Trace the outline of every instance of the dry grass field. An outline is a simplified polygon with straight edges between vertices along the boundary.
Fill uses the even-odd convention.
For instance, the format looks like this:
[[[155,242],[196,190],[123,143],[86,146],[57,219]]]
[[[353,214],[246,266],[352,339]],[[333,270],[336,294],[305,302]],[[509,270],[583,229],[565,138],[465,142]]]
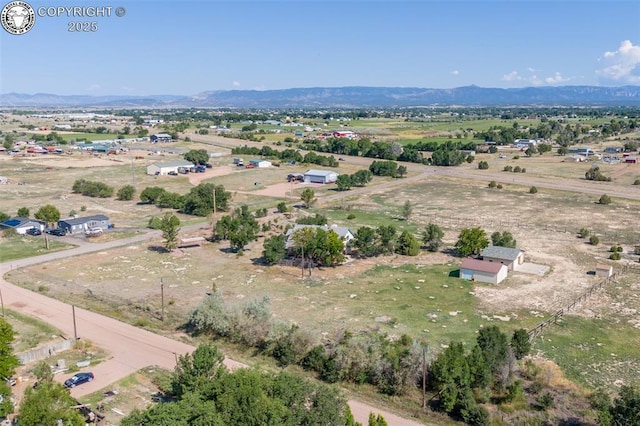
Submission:
[[[286,183],[287,173],[300,173],[315,166],[289,165],[262,170],[232,167],[230,149],[212,145],[179,143],[161,148],[174,149],[204,148],[224,154],[211,160],[215,167],[202,174],[157,177],[145,175],[147,164],[180,158],[178,154],[149,155],[147,150],[132,151],[124,156],[71,155],[15,158],[0,156],[0,176],[8,176],[9,184],[0,186],[1,210],[13,215],[23,205],[34,212],[44,204],[55,204],[64,216],[73,210],[82,215],[106,213],[116,226],[115,231],[127,232],[144,228],[152,216],[164,213],[161,209],[131,201],[89,198],[70,192],[74,181],[80,178],[105,182],[117,188],[135,182],[138,192],[149,186],[161,186],[169,191],[185,193],[200,182],[215,182],[233,193],[233,208],[245,203],[253,210],[266,207],[270,214],[260,222],[271,222],[274,232],[301,215],[324,213],[332,223],[350,227],[392,225],[419,234],[430,221],[445,228],[445,244],[440,253],[422,252],[418,257],[388,256],[370,259],[351,259],[337,268],[314,268],[311,278],[300,279],[300,269],[283,266],[267,267],[260,262],[263,237],[249,244],[242,257],[228,251],[226,242],[164,253],[161,240],[67,259],[10,272],[7,280],[157,331],[182,325],[185,315],[215,288],[231,304],[269,295],[275,319],[297,323],[322,339],[344,329],[376,329],[395,336],[405,332],[432,345],[437,350],[452,340],[472,341],[478,327],[497,323],[508,333],[517,328],[531,328],[574,300],[600,280],[589,273],[597,263],[609,263],[619,272],[625,263],[637,263],[639,257],[632,254],[640,239],[636,224],[640,203],[622,198],[607,206],[596,204],[594,195],[543,189],[529,195],[529,187],[506,183],[502,189],[487,188],[488,180],[430,175],[423,180],[407,180],[405,184],[376,177],[363,193],[338,193],[333,186],[312,186],[322,206],[312,210],[295,209],[291,220],[274,212],[277,202],[297,204],[304,185]],[[640,382],[640,336],[638,275],[626,274],[582,304],[533,343],[535,355],[557,362],[570,378],[591,386]],[[511,231],[528,261],[549,268],[542,274],[513,273],[497,287],[456,279],[460,259],[450,253],[461,229],[477,225],[488,232]],[[477,169],[477,161],[488,160],[491,173],[501,173],[505,165],[525,167],[527,176],[569,182],[580,182],[591,164],[572,162],[553,154],[526,158],[520,151],[504,149],[507,158],[479,153],[474,163],[460,168]],[[630,184],[640,176],[640,165],[599,165],[604,174],[615,180],[602,186],[637,192],[639,188]],[[208,220],[177,214],[185,224],[202,224],[186,236],[210,236]],[[576,236],[583,226],[600,237],[597,247]],[[608,260],[611,245],[623,245],[623,260],[616,262]],[[409,221],[399,220],[401,205],[410,200],[414,211]],[[338,173],[352,173],[367,166],[341,161]],[[160,283],[163,281],[167,322],[161,323]]]

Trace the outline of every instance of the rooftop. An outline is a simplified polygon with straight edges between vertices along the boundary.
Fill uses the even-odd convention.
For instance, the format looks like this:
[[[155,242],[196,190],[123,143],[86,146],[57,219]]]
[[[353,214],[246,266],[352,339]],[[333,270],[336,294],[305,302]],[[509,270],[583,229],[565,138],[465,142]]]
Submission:
[[[476,271],[484,272],[496,274],[504,267],[505,268],[507,267],[502,264],[493,262],[489,262],[471,258],[466,258],[462,263],[460,267],[462,269],[468,269]]]
[[[489,246],[482,251],[481,255],[484,259],[484,257],[488,257],[507,260],[513,261],[523,252],[519,249],[515,248],[504,247],[498,246]]]

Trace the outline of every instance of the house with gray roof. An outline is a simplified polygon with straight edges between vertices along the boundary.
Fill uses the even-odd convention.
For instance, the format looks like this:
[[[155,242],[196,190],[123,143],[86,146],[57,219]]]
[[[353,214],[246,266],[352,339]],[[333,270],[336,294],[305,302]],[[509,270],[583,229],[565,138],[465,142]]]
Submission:
[[[524,253],[521,249],[507,247],[495,246],[489,246],[483,250],[480,256],[485,261],[499,263],[506,265],[509,271],[517,271],[524,262]]]
[[[5,229],[14,229],[18,235],[25,235],[27,231],[32,228],[36,228],[40,230],[40,231],[44,231],[46,225],[44,222],[34,219],[27,218],[21,217],[15,217],[8,219],[0,224],[0,228]]]
[[[91,229],[101,228],[101,229],[105,230],[111,227],[111,224],[108,217],[102,214],[85,217],[65,219],[58,221],[58,227],[66,230],[68,234],[72,234],[83,233]]]

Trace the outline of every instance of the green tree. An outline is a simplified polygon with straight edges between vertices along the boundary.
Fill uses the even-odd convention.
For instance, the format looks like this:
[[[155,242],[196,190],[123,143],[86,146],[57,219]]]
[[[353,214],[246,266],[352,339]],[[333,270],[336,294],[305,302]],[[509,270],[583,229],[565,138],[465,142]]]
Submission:
[[[382,225],[377,228],[379,252],[386,253],[393,253],[395,250],[396,237],[397,229],[392,225],[388,225],[386,226]]]
[[[0,417],[5,416],[13,411],[13,405],[10,398],[11,390],[2,378],[11,377],[14,373],[19,364],[19,360],[14,356],[12,344],[14,340],[14,331],[12,327],[4,318],[0,318],[0,396],[3,396],[3,400],[0,403]]]
[[[535,194],[539,191],[538,190],[536,186],[531,186],[529,190],[529,193],[531,194]]]
[[[228,204],[231,198],[231,193],[225,190],[224,186],[211,183],[201,183],[190,191],[185,197],[182,212],[193,215],[204,217],[208,216],[215,208],[216,212],[228,210]],[[215,195],[215,204],[214,201],[214,193]]]
[[[291,239],[295,242],[296,247],[300,249],[301,257],[301,264],[302,278],[304,278],[305,256],[305,249],[308,254],[309,250],[308,247],[315,235],[314,229],[310,227],[302,227],[295,231],[291,235]],[[312,272],[309,270],[309,274]]]
[[[57,224],[60,219],[60,213],[58,209],[53,205],[47,204],[39,209],[34,216],[36,219],[44,221],[49,226]]]
[[[212,381],[217,380],[226,372],[226,368],[223,363],[224,359],[224,355],[220,352],[216,346],[206,344],[198,346],[192,354],[180,355],[172,377],[172,385],[173,393],[179,397],[188,392],[192,392],[200,390],[207,386]]]
[[[278,203],[276,208],[279,213],[285,213],[289,210],[287,205],[286,202],[282,201],[283,202]]]
[[[436,389],[440,392],[440,403],[444,411],[448,413],[452,412],[458,404],[458,400],[462,392],[471,385],[471,375],[467,361],[464,352],[464,347],[461,342],[451,342],[449,346],[442,352],[438,356],[432,364],[431,371]]]
[[[509,348],[507,336],[500,331],[499,327],[495,326],[489,326],[479,330],[476,340],[478,345],[481,349],[488,367],[492,374],[496,374],[502,366],[506,364]]]
[[[38,383],[47,382],[52,382],[54,376],[51,368],[48,363],[44,361],[40,361],[33,369],[33,373],[38,381]]]
[[[146,203],[155,204],[156,200],[164,193],[167,191],[163,188],[159,187],[146,187],[140,194],[140,198],[141,202]]]
[[[127,201],[132,200],[135,193],[135,188],[131,185],[125,185],[118,190],[117,195],[117,199],[123,201]]]
[[[640,389],[635,385],[623,385],[620,389],[618,395],[610,406],[600,411],[598,416],[599,424],[603,426],[638,426],[640,418]]]
[[[460,256],[465,257],[473,254],[477,255],[490,244],[486,236],[486,232],[482,229],[478,227],[474,228],[467,228],[462,230],[455,245],[457,251]]]
[[[352,175],[351,174],[351,179],[352,185],[360,187],[364,186],[368,183],[373,179],[373,173],[369,170],[359,170]]]
[[[565,146],[562,146],[558,148],[557,152],[560,156],[564,156],[568,154],[569,152],[569,148]]]
[[[408,221],[411,215],[413,210],[413,206],[409,200],[406,200],[402,208],[401,213],[402,216],[405,221]]]
[[[164,248],[170,252],[177,248],[178,243],[177,239],[180,228],[180,222],[179,218],[167,211],[161,219],[161,225],[162,234],[164,241]]]
[[[286,241],[284,235],[278,235],[268,238],[266,238],[263,245],[263,249],[262,256],[264,260],[267,264],[272,265],[276,264],[286,256]]]
[[[442,239],[444,236],[444,232],[441,227],[433,223],[429,223],[425,228],[422,235],[422,241],[428,251],[436,252],[442,244]]]
[[[482,349],[476,344],[466,358],[469,369],[471,379],[470,386],[477,389],[484,389],[490,385],[491,381],[491,372],[484,356]]]
[[[30,214],[30,210],[26,207],[22,207],[18,209],[17,213],[17,217],[28,218]]]
[[[352,184],[352,180],[351,176],[344,174],[340,174],[342,175],[339,175],[336,182],[337,186],[338,191],[347,191],[351,189]]]
[[[75,408],[76,402],[70,394],[68,390],[61,384],[56,382],[45,382],[40,383],[36,388],[28,387],[25,392],[24,398],[20,406],[18,414],[18,420],[21,425],[57,425],[60,419],[64,425],[75,426],[85,426],[85,421],[84,416]]]
[[[513,235],[508,231],[501,232],[497,231],[492,234],[491,237],[492,245],[496,246],[514,248],[516,247],[516,240],[513,239]]]
[[[487,161],[480,161],[478,164],[478,169],[485,170],[489,168],[489,165]]]
[[[375,415],[373,414],[375,413],[370,412],[368,419],[368,426],[388,426],[388,424],[384,418],[381,414]]]
[[[301,194],[301,197],[300,197],[304,204],[306,208],[310,208],[317,200],[315,196],[315,192],[310,188],[305,188]]]
[[[420,244],[417,238],[407,230],[404,230],[398,238],[396,248],[396,252],[402,255],[413,256],[417,256],[420,251]]]
[[[195,149],[191,150],[184,154],[184,158],[185,160],[197,165],[202,165],[206,164],[209,160],[209,155],[205,149]]]
[[[3,146],[7,151],[13,150],[15,142],[15,136],[12,134],[8,133],[4,135]]]
[[[399,165],[396,172],[396,176],[400,178],[404,177],[407,173],[407,167],[403,165]]]
[[[367,257],[376,255],[379,251],[379,250],[375,243],[376,242],[377,234],[375,229],[370,227],[363,226],[358,229],[355,236],[354,246],[357,250],[358,254],[363,257]]]
[[[530,353],[531,345],[527,331],[524,329],[519,329],[515,330],[512,336],[510,345],[513,351],[515,358],[519,360],[523,358]]]

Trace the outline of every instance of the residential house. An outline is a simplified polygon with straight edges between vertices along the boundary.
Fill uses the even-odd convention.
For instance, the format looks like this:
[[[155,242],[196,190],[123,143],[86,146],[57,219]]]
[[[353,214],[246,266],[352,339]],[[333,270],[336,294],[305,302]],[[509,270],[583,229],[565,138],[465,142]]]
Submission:
[[[90,229],[101,228],[104,230],[111,228],[111,224],[108,217],[100,214],[86,217],[76,218],[71,218],[58,221],[58,227],[66,230],[70,234],[83,233]]]
[[[46,226],[45,222],[39,221],[39,220],[21,217],[15,217],[8,219],[0,224],[0,228],[5,229],[14,229],[16,233],[21,235],[25,235],[27,231],[32,228],[36,228],[40,230],[40,231],[44,231]]]
[[[466,258],[462,263],[460,267],[460,279],[482,282],[493,284],[498,284],[507,278],[508,273],[506,265],[470,258]]]
[[[521,249],[497,246],[489,246],[482,251],[481,256],[484,261],[500,263],[505,265],[509,271],[517,271],[524,262],[524,254]]]

